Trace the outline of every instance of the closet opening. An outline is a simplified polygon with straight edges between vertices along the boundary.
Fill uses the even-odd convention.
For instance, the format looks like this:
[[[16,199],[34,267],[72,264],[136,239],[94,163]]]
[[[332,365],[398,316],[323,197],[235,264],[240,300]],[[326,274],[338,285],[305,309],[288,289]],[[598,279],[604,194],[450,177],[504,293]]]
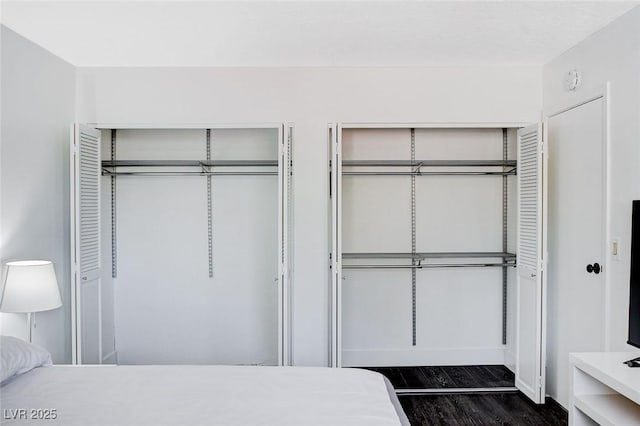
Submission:
[[[85,126],[76,126],[75,136],[95,132],[88,142],[98,141],[99,155],[73,157],[80,177],[99,175],[97,180],[75,181],[72,189],[77,206],[72,211],[87,225],[74,230],[72,241],[77,252],[71,267],[78,271],[89,256],[97,257],[93,280],[78,278],[75,283],[74,318],[75,361],[79,363],[287,365],[290,361],[289,313],[290,265],[291,155],[292,125],[254,125],[174,127],[100,126],[98,131]],[[85,210],[81,201],[88,190],[94,190],[98,184],[99,215]],[[100,236],[97,245],[84,247],[81,243],[96,235]]]
[[[330,127],[332,204],[332,233],[331,272],[332,284],[331,353],[333,366],[369,368],[386,374],[401,394],[419,393],[516,391],[517,376],[523,363],[523,339],[535,340],[535,358],[542,357],[540,336],[526,328],[543,320],[536,314],[530,320],[523,317],[531,304],[536,310],[543,297],[534,292],[523,302],[526,288],[519,276],[518,252],[532,246],[536,256],[542,245],[542,227],[538,225],[541,174],[537,171],[543,160],[537,131],[529,145],[523,145],[520,125],[383,125],[342,124]],[[523,196],[534,194],[533,204],[519,195],[523,183],[529,183]],[[517,161],[521,154],[533,153],[524,166]],[[537,386],[539,372],[529,374]]]

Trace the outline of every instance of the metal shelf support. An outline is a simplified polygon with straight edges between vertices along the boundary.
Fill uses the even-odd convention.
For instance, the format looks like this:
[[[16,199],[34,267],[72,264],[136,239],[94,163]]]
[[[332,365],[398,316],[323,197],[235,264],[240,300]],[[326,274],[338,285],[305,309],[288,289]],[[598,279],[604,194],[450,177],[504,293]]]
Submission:
[[[212,211],[212,175],[207,173],[207,211],[208,233],[208,269],[209,277],[213,278],[213,234]],[[211,163],[211,129],[206,129],[206,157],[207,163]]]
[[[416,175],[419,171],[420,166],[418,165],[411,177],[411,223],[412,257],[412,329],[412,345],[416,347],[417,341],[417,285],[416,266],[419,266],[420,262],[415,259],[416,249],[416,183],[415,179]],[[411,127],[411,162],[415,163],[415,129]]]
[[[502,251],[507,253],[508,247],[508,176],[503,174],[502,181]],[[507,345],[507,319],[508,297],[507,290],[508,272],[506,267],[502,267],[502,341],[503,345]],[[506,164],[508,160],[508,132],[506,128],[502,128],[503,144],[503,160]]]
[[[112,271],[112,278],[117,278],[117,239],[116,195],[116,175],[111,174],[110,180],[111,188],[111,241],[111,257],[112,263],[111,267]],[[111,132],[110,155],[112,162],[116,162],[116,146],[117,130],[112,128]]]

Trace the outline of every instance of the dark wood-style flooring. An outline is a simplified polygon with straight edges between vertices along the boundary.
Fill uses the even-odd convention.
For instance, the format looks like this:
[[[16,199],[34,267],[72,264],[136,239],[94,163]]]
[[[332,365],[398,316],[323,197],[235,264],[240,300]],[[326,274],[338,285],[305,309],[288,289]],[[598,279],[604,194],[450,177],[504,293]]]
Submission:
[[[411,396],[399,396],[399,400],[412,426],[427,425],[476,425],[480,426],[491,425],[519,425],[544,426],[567,425],[567,413],[554,401],[548,399],[547,403],[543,405],[534,404],[519,392],[507,393]]]
[[[551,425],[564,425],[568,423],[567,412],[555,401],[548,399],[546,405],[535,404],[519,392],[446,394],[447,388],[475,388],[514,387],[514,374],[504,366],[448,366],[444,367],[390,367],[368,368],[386,376],[396,389],[442,389],[444,394],[428,395],[398,395],[401,404],[413,426],[428,425],[531,425],[536,426]]]
[[[373,367],[368,369],[381,373],[389,379],[395,389],[446,388],[476,388],[499,387],[514,387],[514,375],[506,366],[496,365],[482,365],[480,366],[441,366],[419,367]]]

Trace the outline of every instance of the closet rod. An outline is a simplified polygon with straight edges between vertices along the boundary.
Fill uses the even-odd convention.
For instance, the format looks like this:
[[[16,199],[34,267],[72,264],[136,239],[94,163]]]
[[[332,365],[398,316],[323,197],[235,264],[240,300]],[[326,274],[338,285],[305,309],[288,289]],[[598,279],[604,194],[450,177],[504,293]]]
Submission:
[[[343,253],[342,258],[347,259],[412,259],[443,258],[496,258],[515,259],[517,254],[505,252],[441,252],[405,253],[390,252],[386,253],[381,252],[375,253],[357,253]]]
[[[102,161],[102,167],[106,167],[110,168],[115,167],[278,167],[278,160],[119,160],[117,161]]]
[[[109,176],[278,176],[277,172],[244,171],[238,172],[226,171],[221,171],[211,172],[209,171],[189,172],[125,172],[117,171],[119,172],[114,172],[106,170],[103,170],[102,175]]]
[[[357,176],[355,175],[364,176],[433,176],[437,175],[444,176],[467,175],[480,176],[497,176],[516,175],[516,170],[502,171],[493,171],[495,172],[487,171],[483,172],[463,171],[456,172],[452,171],[451,172],[443,171],[424,172],[418,171],[409,171],[403,172],[399,171],[395,172],[377,172],[371,171],[369,172],[365,171],[361,172],[349,171],[343,171],[341,175],[350,176]]]
[[[477,263],[455,264],[433,264],[411,265],[400,265],[378,264],[354,265],[343,265],[342,269],[421,269],[444,268],[467,268],[490,267],[516,267],[515,263],[504,262],[506,263]]]
[[[405,166],[416,167],[515,167],[518,163],[514,160],[344,160],[342,163],[343,167],[401,167]]]

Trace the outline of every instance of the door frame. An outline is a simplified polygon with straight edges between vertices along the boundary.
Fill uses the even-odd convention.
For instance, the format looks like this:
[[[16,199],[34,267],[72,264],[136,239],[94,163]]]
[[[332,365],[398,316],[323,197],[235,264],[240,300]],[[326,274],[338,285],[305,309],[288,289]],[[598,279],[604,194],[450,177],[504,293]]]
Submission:
[[[71,138],[72,144],[75,136],[74,131],[76,125],[80,125],[93,128],[99,131],[113,129],[161,130],[182,129],[204,130],[209,129],[274,129],[278,131],[278,193],[278,208],[279,212],[278,225],[278,297],[278,328],[277,333],[278,365],[284,366],[292,365],[292,324],[293,320],[291,295],[292,281],[293,277],[290,256],[294,247],[289,247],[290,239],[289,230],[292,219],[290,208],[293,194],[286,194],[285,188],[289,183],[293,189],[292,178],[292,153],[294,140],[294,122],[281,122],[247,123],[138,123],[134,122],[124,123],[71,123]],[[75,286],[72,279],[71,292],[72,296],[71,311],[72,352],[74,365],[80,361],[76,351],[80,343],[79,329],[76,322],[81,311],[75,296]],[[71,174],[70,178],[72,185],[76,184],[74,177],[74,152],[71,152]],[[74,227],[73,194],[71,191],[71,226]],[[74,238],[72,233],[71,246],[74,247]]]
[[[603,202],[602,211],[603,259],[603,286],[602,290],[603,306],[603,350],[607,351],[611,350],[610,333],[610,287],[611,277],[609,269],[611,258],[609,246],[612,239],[611,234],[610,193],[610,144],[611,140],[610,127],[610,81],[602,85],[591,88],[569,95],[566,100],[544,111],[544,137],[545,145],[549,143],[548,134],[549,120],[554,117],[600,99],[603,101],[602,120],[603,127],[601,160],[602,158],[602,196]]]

